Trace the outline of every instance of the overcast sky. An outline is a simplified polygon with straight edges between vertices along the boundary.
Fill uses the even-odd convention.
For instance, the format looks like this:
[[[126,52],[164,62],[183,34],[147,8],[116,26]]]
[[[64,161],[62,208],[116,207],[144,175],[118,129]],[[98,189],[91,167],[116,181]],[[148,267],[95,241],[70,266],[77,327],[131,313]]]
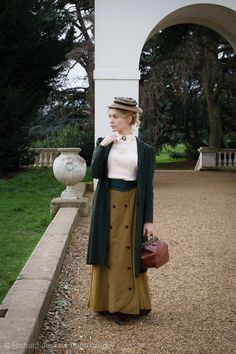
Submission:
[[[65,79],[64,77],[61,81],[63,88],[83,87],[87,87],[88,85],[88,83],[86,73],[82,66],[81,65],[77,63],[69,72],[69,73]],[[73,61],[71,61],[71,64],[76,63]],[[66,72],[65,73],[69,70],[68,69],[64,71]]]

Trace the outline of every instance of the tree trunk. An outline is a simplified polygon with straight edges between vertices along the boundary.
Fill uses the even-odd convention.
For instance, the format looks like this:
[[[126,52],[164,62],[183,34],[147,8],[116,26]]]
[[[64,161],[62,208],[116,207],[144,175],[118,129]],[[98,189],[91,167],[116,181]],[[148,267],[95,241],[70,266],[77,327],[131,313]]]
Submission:
[[[209,128],[210,132],[209,133],[209,146],[215,148],[221,148],[222,133],[222,129],[221,112],[219,100],[220,82],[216,84],[211,83],[210,78],[208,73],[209,71],[206,65],[203,68],[203,85],[208,108]]]
[[[209,136],[209,145],[210,147],[219,148],[221,147],[222,133],[222,129],[221,114],[219,104],[215,103],[213,99],[207,102],[208,104],[209,124],[210,133]]]

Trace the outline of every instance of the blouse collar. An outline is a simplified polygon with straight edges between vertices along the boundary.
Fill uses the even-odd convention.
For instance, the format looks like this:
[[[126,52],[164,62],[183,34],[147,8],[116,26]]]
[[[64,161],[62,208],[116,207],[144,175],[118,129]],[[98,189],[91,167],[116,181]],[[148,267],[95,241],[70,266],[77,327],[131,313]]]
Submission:
[[[118,132],[115,134],[117,135],[117,139],[119,142],[126,141],[130,142],[134,140],[135,139],[135,135],[132,133],[123,135]]]

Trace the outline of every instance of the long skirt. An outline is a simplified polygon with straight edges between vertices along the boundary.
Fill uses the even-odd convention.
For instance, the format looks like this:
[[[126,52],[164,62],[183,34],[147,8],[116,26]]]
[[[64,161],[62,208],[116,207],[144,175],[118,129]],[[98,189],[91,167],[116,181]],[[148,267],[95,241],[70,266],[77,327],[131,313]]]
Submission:
[[[96,312],[109,311],[110,313],[119,312],[129,314],[139,314],[141,310],[151,310],[151,304],[147,279],[146,273],[140,273],[138,277],[135,277],[134,256],[135,235],[136,205],[136,188],[129,191],[123,192],[112,189],[109,189],[110,199],[110,228],[107,257],[107,262],[105,266],[96,265],[92,265],[88,307]]]

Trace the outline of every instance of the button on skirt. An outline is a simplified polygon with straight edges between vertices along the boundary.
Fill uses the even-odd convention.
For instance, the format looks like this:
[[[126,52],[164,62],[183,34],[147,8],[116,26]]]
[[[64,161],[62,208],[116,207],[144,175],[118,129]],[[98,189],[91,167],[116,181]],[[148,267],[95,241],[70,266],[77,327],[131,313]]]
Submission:
[[[151,310],[151,305],[147,277],[146,273],[142,273],[137,277],[135,277],[134,264],[135,225],[136,215],[136,188],[129,191],[123,192],[112,189],[109,190],[110,198],[110,229],[107,256],[107,261],[106,266],[92,265],[88,306],[95,312],[108,311],[112,313],[116,312],[120,312],[128,314],[139,314],[141,310]]]

